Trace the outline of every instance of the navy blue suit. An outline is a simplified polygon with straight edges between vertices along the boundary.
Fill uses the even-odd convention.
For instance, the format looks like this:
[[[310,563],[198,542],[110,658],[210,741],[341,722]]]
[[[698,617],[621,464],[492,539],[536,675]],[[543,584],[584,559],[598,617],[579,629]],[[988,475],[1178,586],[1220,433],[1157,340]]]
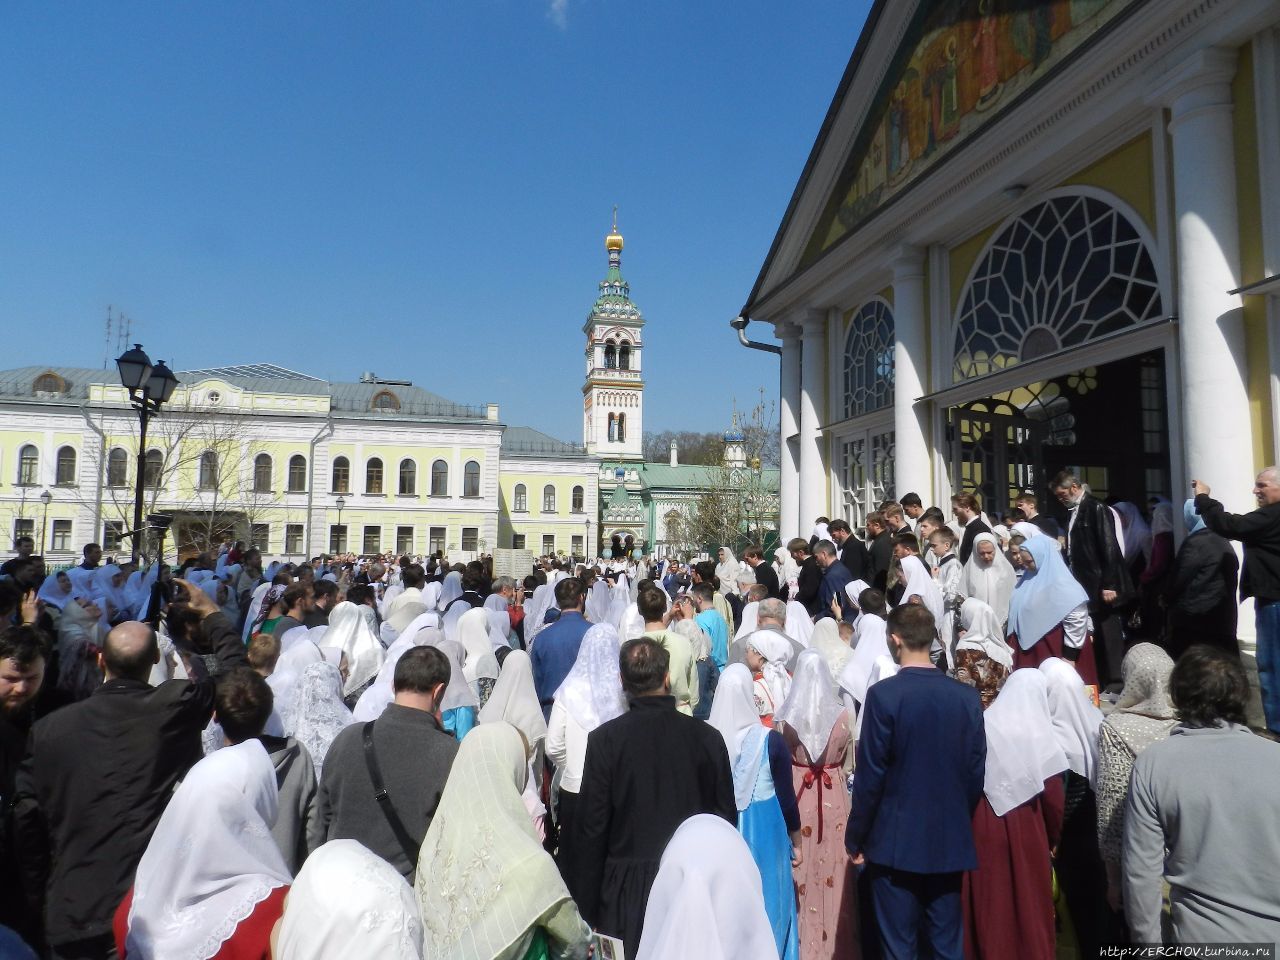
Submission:
[[[543,628],[534,639],[530,651],[530,655],[534,684],[544,715],[549,716],[554,695],[567,676],[576,659],[583,637],[592,624],[585,619],[582,612],[574,610],[563,612],[555,622]]]
[[[886,959],[929,954],[919,939],[927,940],[938,959],[963,956],[960,898],[961,872],[978,868],[971,826],[972,813],[983,791],[986,745],[980,699],[975,689],[949,678],[935,668],[910,667],[868,688],[855,771],[851,813],[845,837],[849,853],[865,855],[874,905]]]
[[[847,567],[838,559],[825,569],[818,593],[819,608],[814,615],[815,620],[834,617],[831,607],[832,597],[838,597],[845,619],[852,621],[854,605],[847,596],[844,587],[854,579]]]

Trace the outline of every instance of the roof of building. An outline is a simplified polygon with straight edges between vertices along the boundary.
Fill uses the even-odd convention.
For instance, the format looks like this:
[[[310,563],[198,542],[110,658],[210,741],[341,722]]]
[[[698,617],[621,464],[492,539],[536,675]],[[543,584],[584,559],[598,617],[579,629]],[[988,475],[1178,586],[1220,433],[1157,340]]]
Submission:
[[[558,440],[537,430],[523,426],[509,426],[504,433],[501,443],[500,454],[505,455],[523,456],[586,457],[586,449],[581,445]]]
[[[678,465],[673,467],[664,463],[644,463],[639,465],[640,479],[647,488],[686,489],[708,489],[719,485],[723,479],[723,467],[698,465]],[[770,488],[776,488],[780,482],[780,471],[774,467],[762,470],[761,478],[764,485]]]
[[[255,378],[275,380],[319,380],[319,378],[312,377],[272,363],[255,363],[223,366],[219,367],[187,370],[182,372],[189,378]]]

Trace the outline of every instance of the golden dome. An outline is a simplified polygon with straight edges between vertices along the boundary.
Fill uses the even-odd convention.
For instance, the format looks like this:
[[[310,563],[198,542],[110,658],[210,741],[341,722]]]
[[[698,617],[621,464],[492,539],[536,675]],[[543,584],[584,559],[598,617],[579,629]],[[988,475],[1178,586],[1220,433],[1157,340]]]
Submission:
[[[615,205],[613,213],[613,225],[611,233],[606,238],[606,249],[610,251],[616,250],[621,251],[624,245],[624,241],[622,235],[618,232],[617,225],[617,208]]]

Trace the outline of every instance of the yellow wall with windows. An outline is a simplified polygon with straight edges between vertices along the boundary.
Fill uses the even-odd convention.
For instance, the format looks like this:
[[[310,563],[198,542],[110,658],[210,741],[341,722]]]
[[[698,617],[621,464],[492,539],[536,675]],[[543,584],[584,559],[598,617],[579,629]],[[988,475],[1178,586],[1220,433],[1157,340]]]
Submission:
[[[569,520],[595,514],[596,504],[591,501],[587,477],[594,474],[594,464],[587,464],[581,477],[561,475],[504,472],[500,479],[499,489],[500,509],[505,513],[510,513],[514,522],[518,519],[526,516],[530,518],[547,517]],[[514,510],[516,485],[525,485],[527,510],[518,513]],[[549,485],[555,489],[555,511],[546,512],[542,510],[544,489]],[[583,488],[583,509],[579,511],[572,510],[572,493],[575,486]]]
[[[490,463],[487,449],[471,446],[458,448],[442,446],[424,446],[367,442],[361,444],[358,458],[356,444],[348,441],[327,444],[330,465],[329,475],[317,478],[317,489],[327,492],[340,492],[332,489],[332,463],[338,456],[346,456],[350,470],[350,493],[359,494],[364,492],[367,462],[373,457],[381,458],[383,465],[383,494],[396,495],[399,489],[399,471],[402,461],[408,459],[416,463],[415,495],[425,497],[430,495],[431,468],[436,460],[443,460],[449,467],[447,497],[462,497],[463,475],[466,463],[473,460],[480,465],[480,480],[482,492],[489,471],[496,468],[496,459]]]

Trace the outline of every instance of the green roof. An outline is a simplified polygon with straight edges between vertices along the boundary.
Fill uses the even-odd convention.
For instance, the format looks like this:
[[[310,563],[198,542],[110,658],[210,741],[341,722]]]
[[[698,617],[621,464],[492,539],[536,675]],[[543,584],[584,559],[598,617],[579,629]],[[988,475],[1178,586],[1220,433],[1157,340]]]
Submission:
[[[681,489],[706,489],[717,485],[723,477],[723,467],[714,467],[699,465],[678,465],[673,467],[668,464],[654,463],[642,463],[638,468],[642,483],[648,488]],[[776,469],[767,469],[762,472],[762,482],[770,489],[778,489],[780,482],[780,471]]]

